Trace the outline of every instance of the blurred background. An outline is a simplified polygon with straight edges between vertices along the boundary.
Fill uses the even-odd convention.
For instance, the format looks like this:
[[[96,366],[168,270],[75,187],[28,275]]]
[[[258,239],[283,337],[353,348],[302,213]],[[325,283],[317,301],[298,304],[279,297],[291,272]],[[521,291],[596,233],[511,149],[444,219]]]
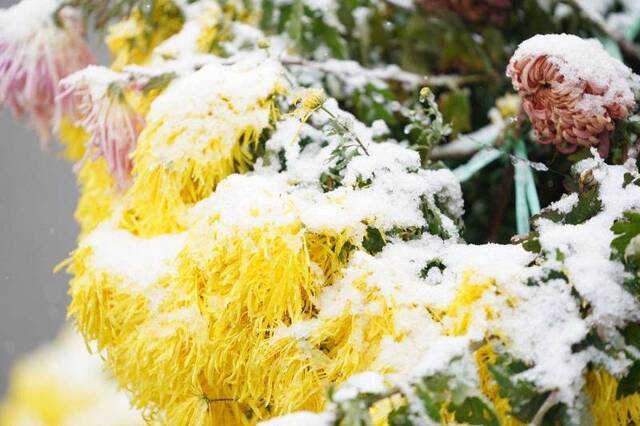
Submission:
[[[40,147],[36,132],[15,121],[7,111],[1,111],[0,116],[0,399],[6,393],[8,371],[16,358],[55,336],[64,320],[68,301],[66,293],[68,277],[64,272],[53,274],[52,268],[64,259],[74,247],[78,230],[73,218],[77,195],[74,176],[69,163],[59,158],[55,141],[44,152]],[[7,7],[18,1],[12,0],[0,0],[0,7]]]

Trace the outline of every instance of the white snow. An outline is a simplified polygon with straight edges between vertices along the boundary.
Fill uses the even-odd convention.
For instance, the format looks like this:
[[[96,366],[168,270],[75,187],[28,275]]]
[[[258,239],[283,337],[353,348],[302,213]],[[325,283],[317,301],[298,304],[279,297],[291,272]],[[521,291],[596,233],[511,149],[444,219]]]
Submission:
[[[5,9],[0,9],[0,33],[3,39],[9,37],[14,40],[22,40],[31,37],[36,33],[49,30],[54,31],[57,29],[53,21],[53,16],[54,12],[62,3],[58,0],[23,0]]]
[[[259,423],[260,426],[298,426],[302,425],[307,426],[331,426],[334,424],[335,416],[331,413],[315,413],[307,411],[302,411],[290,414]]]
[[[107,222],[102,224],[81,241],[81,247],[90,247],[92,251],[90,261],[93,268],[122,276],[127,280],[125,284],[130,284],[136,289],[143,289],[155,282],[160,278],[169,274],[175,270],[175,259],[184,246],[185,242],[185,234],[168,234],[146,239],[137,237],[126,231],[114,228],[112,223]]]
[[[354,399],[356,397],[360,394],[366,393],[371,394],[384,394],[389,389],[385,383],[384,378],[381,374],[373,372],[363,372],[351,376],[346,382],[342,384],[333,396],[333,401],[339,403]]]

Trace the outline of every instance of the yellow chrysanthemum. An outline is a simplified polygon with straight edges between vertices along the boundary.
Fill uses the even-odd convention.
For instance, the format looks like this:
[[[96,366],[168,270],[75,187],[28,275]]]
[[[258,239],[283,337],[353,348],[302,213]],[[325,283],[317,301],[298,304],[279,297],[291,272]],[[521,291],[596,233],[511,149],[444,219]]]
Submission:
[[[591,406],[591,410],[597,425],[606,426],[623,426],[640,424],[640,394],[635,394],[620,398],[617,397],[618,381],[604,370],[596,370],[588,373],[586,389],[592,401]]]
[[[86,337],[97,342],[107,355],[107,362],[120,384],[131,390],[134,404],[164,418],[170,424],[253,424],[259,420],[301,409],[321,410],[325,402],[325,388],[367,368],[376,359],[383,337],[394,334],[392,309],[378,293],[365,285],[365,277],[355,284],[370,307],[364,310],[347,305],[337,314],[315,320],[318,294],[328,279],[336,279],[345,256],[339,253],[346,242],[343,238],[306,232],[285,193],[262,178],[236,175],[226,180],[212,196],[190,208],[185,220],[189,229],[186,233],[143,238],[105,223],[86,236],[71,260],[71,271],[76,275],[71,282],[72,303],[69,311]],[[132,266],[141,253],[149,253],[141,264]]]
[[[121,225],[139,235],[148,236],[183,230],[185,208],[208,196],[220,180],[234,172],[245,172],[251,167],[254,155],[263,134],[277,114],[273,97],[282,90],[279,67],[275,62],[268,61],[261,64],[251,62],[228,66],[212,64],[174,83],[152,103],[145,128],[138,139],[138,145],[134,154],[134,183],[125,195],[126,207]]]
[[[59,126],[58,134],[60,142],[64,147],[63,156],[68,160],[74,162],[80,161],[83,157],[86,150],[86,144],[89,139],[89,135],[80,127],[74,126],[69,118],[65,116],[63,117]]]
[[[75,217],[80,225],[81,230],[81,234],[89,232],[113,213],[118,196],[115,182],[113,178],[109,173],[107,164],[103,157],[95,160],[87,160],[80,168],[77,176],[80,195],[75,213]]]
[[[153,2],[153,9],[146,13],[135,7],[128,18],[109,27],[109,32],[105,42],[113,55],[112,68],[121,71],[124,66],[132,64],[144,64],[149,60],[152,50],[162,42],[179,31],[183,24],[184,19],[180,10],[171,0],[161,0]]]
[[[83,340],[69,329],[65,329],[55,341],[20,359],[11,372],[9,388],[6,400],[0,404],[0,425],[13,426],[43,425],[52,426],[72,426],[106,424],[117,426],[141,426],[145,424],[141,414],[130,409],[126,395],[118,392],[115,384],[104,373],[99,357],[89,355]]]

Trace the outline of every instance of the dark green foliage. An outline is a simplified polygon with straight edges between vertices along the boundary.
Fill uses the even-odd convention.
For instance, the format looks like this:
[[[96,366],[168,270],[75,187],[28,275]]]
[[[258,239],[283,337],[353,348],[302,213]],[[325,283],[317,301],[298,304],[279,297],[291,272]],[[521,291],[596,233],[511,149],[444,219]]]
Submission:
[[[498,426],[498,420],[495,414],[487,405],[484,401],[477,397],[469,397],[464,400],[463,403],[455,408],[455,417],[456,421],[472,425],[477,425]]]
[[[436,258],[431,260],[421,269],[420,273],[420,277],[424,279],[428,276],[429,271],[433,268],[437,268],[441,271],[443,271],[446,267],[443,262],[439,259]]]
[[[398,120],[388,107],[388,104],[396,99],[392,92],[387,88],[368,83],[362,91],[355,91],[350,99],[345,100],[346,105],[353,108],[354,115],[365,124],[370,125],[375,121],[380,119],[384,121],[387,125],[392,127],[398,124]]]
[[[602,203],[598,196],[598,188],[593,188],[579,194],[578,204],[565,216],[564,222],[567,224],[575,225],[583,223],[590,219],[602,210]]]
[[[616,395],[617,398],[622,398],[640,392],[640,361],[636,361],[631,367],[624,378],[622,378],[619,382]]]
[[[451,123],[451,132],[455,135],[472,130],[471,129],[471,114],[470,91],[467,89],[459,89],[443,93],[439,98],[438,103],[445,122]]]
[[[618,236],[611,241],[612,253],[612,258],[619,260],[623,262],[627,271],[630,272],[630,276],[625,282],[626,289],[640,299],[640,278],[638,274],[640,270],[640,254],[633,251],[627,256],[627,249],[632,240],[640,234],[640,213],[631,211],[623,213],[623,217],[614,223],[611,229]]]
[[[300,52],[312,52],[323,46],[329,49],[333,57],[340,59],[346,59],[348,55],[346,43],[338,28],[331,26],[326,22],[322,13],[308,6],[301,0],[295,0],[288,4],[283,4],[276,9],[275,1],[265,0],[261,3],[263,12],[261,22],[261,26],[264,30],[275,33],[286,33]]]
[[[453,412],[457,421],[473,425],[497,426],[498,422],[493,410],[481,395],[473,393],[476,391],[467,387],[456,379],[456,377],[445,373],[438,373],[424,379],[416,388],[416,394],[422,402],[427,413],[434,421],[441,421],[440,411],[445,403],[448,411]]]
[[[357,149],[342,144],[335,148],[329,160],[330,166],[320,175],[320,185],[324,192],[328,192],[342,186],[343,174],[350,160],[358,154]]]
[[[591,347],[603,352],[607,352],[607,345],[594,330],[591,330],[583,340],[577,343],[572,346],[572,350],[574,353],[579,352],[588,348]],[[615,352],[612,349],[611,353]]]
[[[640,360],[636,360],[632,365],[626,375],[620,380],[617,392],[617,398],[621,398],[636,393],[640,393]],[[633,323],[626,326],[622,333],[626,345],[632,346],[636,350],[640,350],[640,323]]]
[[[542,420],[542,426],[558,426],[571,425],[575,423],[571,418],[566,405],[561,403],[555,405],[548,410],[544,416]]]
[[[623,258],[627,247],[633,238],[640,234],[640,213],[631,211],[628,211],[623,214],[623,218],[615,222],[611,229],[618,236],[612,240],[611,245],[614,251],[615,257],[619,259]]]
[[[409,124],[405,127],[405,132],[415,148],[423,152],[423,157],[428,155],[433,147],[443,142],[446,137],[451,133],[451,127],[445,120],[435,100],[435,96],[431,90],[425,87],[420,92],[419,103],[416,107],[409,115]],[[449,108],[457,108],[454,102],[459,102],[454,99],[450,103]]]
[[[338,254],[338,258],[342,264],[346,264],[348,262],[350,254],[357,248],[351,243],[352,242],[346,241],[342,246],[339,253]]]
[[[534,237],[524,242],[522,245],[524,249],[532,253],[540,253],[541,249],[541,245],[538,239]]]
[[[369,409],[373,403],[381,398],[381,396],[368,394],[361,394],[355,398],[338,404],[337,418],[334,424],[336,426],[372,426],[372,421],[369,413]]]
[[[363,247],[369,254],[374,255],[380,252],[386,246],[386,242],[381,232],[376,227],[368,226],[366,231],[366,235],[363,240],[362,245]]]
[[[489,365],[489,369],[494,379],[500,387],[499,393],[501,397],[506,398],[510,401],[511,410],[511,414],[515,417],[524,422],[530,422],[548,397],[551,392],[542,392],[535,388],[534,384],[521,380],[515,380],[513,376],[530,368],[521,361],[514,360],[507,355],[500,355],[495,364]]]
[[[599,191],[597,187],[593,187],[578,194],[578,201],[568,213],[564,214],[556,210],[550,208],[544,209],[537,215],[532,218],[534,222],[539,219],[544,219],[549,220],[555,223],[561,223],[573,225],[582,224],[596,215],[602,210],[602,203],[599,197]]]
[[[626,326],[622,333],[624,337],[626,344],[634,347],[640,351],[640,323],[634,323]]]
[[[426,230],[431,234],[446,239],[451,238],[448,232],[443,226],[442,219],[437,211],[431,208],[430,207],[428,201],[423,196],[423,201],[421,205],[422,214],[427,224]]]
[[[410,420],[409,415],[409,410],[407,406],[402,406],[404,407],[397,408],[391,411],[391,412],[388,416],[388,422],[389,426],[413,426],[413,424]]]

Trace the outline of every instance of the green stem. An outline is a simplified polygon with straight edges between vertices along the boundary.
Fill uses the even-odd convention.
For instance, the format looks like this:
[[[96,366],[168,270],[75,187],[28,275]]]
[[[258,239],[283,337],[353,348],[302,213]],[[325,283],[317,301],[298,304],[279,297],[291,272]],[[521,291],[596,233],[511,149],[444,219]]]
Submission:
[[[341,128],[346,132],[350,133],[354,138],[360,147],[364,152],[368,157],[370,155],[363,143],[357,135],[357,134],[349,129],[340,122],[335,114],[334,114],[322,105],[318,108],[320,109],[329,115],[335,122]]]

